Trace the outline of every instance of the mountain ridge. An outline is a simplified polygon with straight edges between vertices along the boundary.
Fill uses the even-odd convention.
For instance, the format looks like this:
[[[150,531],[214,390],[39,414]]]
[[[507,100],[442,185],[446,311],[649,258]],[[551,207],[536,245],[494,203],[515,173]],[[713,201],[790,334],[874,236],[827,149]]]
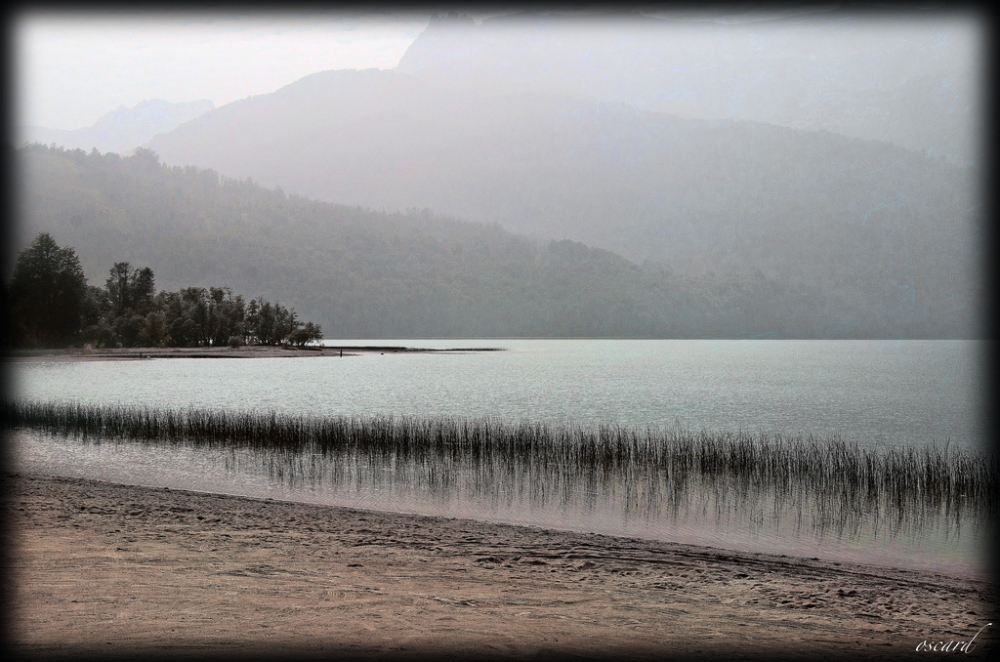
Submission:
[[[599,17],[508,15],[484,18],[480,23],[458,16],[433,19],[401,58],[395,70],[468,87],[559,90],[601,101],[621,101],[640,109],[705,119],[727,118],[760,121],[789,127],[831,130],[848,136],[889,141],[918,152],[933,151],[959,164],[979,161],[976,135],[983,130],[977,70],[982,38],[973,21],[957,16],[934,20],[913,12],[879,16],[846,10],[749,22],[722,23],[677,15],[673,18],[623,14]]]
[[[481,223],[498,223],[509,230],[544,239],[567,239],[610,250],[638,263],[651,259],[693,276],[712,270],[748,274],[761,269],[769,278],[829,280],[831,287],[870,288],[919,281],[931,298],[954,297],[968,302],[978,277],[979,255],[968,246],[976,238],[978,217],[965,211],[977,205],[976,172],[887,143],[737,120],[694,120],[562,95],[489,96],[481,93],[441,92],[437,87],[406,74],[371,70],[360,72],[323,72],[279,91],[216,110],[147,144],[168,163],[195,165],[322,200],[393,210],[420,208]],[[965,282],[946,293],[934,282]]]
[[[156,135],[170,130],[215,108],[214,103],[209,100],[175,103],[157,99],[143,101],[130,108],[123,105],[99,118],[94,125],[76,130],[63,130],[32,126],[24,126],[19,129],[19,144],[32,143],[57,144],[70,149],[96,149],[101,152],[115,152],[124,155],[143,145]]]

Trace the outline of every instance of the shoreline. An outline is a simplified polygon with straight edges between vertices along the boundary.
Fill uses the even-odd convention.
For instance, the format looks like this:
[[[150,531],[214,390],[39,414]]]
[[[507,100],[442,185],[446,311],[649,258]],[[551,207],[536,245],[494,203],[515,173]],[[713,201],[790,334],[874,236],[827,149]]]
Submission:
[[[490,658],[524,657],[542,652],[603,658],[626,652],[641,658],[660,659],[665,655],[710,658],[833,655],[837,657],[910,657],[921,640],[967,640],[997,616],[996,586],[985,581],[926,572],[749,553],[644,540],[439,517],[419,516],[29,474],[7,475],[7,507],[15,543],[10,550],[14,605],[10,633],[15,652],[31,656],[119,655],[144,651],[242,654],[273,650],[296,655],[391,657],[444,651]],[[988,627],[976,638],[979,652],[995,646],[1000,637]]]
[[[42,350],[12,350],[3,355],[4,361],[35,361],[40,360],[63,361],[101,361],[185,358],[225,359],[230,358],[276,358],[342,357],[376,354],[445,353],[471,353],[505,351],[501,348],[448,348],[440,349],[393,346],[315,346],[307,347],[263,346],[255,345],[240,347],[149,348],[54,349]]]

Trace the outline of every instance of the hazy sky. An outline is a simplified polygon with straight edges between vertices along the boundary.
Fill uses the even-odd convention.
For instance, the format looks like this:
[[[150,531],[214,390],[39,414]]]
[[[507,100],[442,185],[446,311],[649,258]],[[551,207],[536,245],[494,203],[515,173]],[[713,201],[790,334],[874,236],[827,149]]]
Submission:
[[[309,74],[330,69],[393,68],[426,26],[432,12],[381,11],[283,12],[268,15],[257,12],[244,14],[201,12],[82,12],[24,10],[13,23],[16,123],[58,129],[77,129],[92,125],[98,118],[122,105],[130,107],[148,98],[179,102],[209,99],[219,106],[251,95],[270,93]],[[724,21],[759,20],[760,16],[728,13]],[[492,13],[462,10],[478,22]],[[711,13],[701,12],[698,17],[711,19]],[[587,10],[570,14],[588,15]]]
[[[253,95],[269,93],[312,73],[333,69],[393,68],[428,23],[431,10],[415,13],[400,11],[356,12],[247,13],[157,13],[25,11],[17,17],[13,26],[16,124],[73,130],[92,125],[98,118],[120,106],[132,106],[148,98],[179,102],[209,99],[218,106]],[[717,16],[702,12],[686,15],[668,11],[670,18],[692,18],[728,23],[754,22],[773,15],[727,12]],[[480,21],[488,14],[466,11]],[[930,16],[932,25],[941,17]]]
[[[209,99],[219,106],[255,94],[270,93],[308,74],[331,69],[393,68],[429,21],[429,13],[357,12],[329,13],[284,13],[276,15],[190,14],[59,13],[25,12],[14,22],[16,123],[59,129],[79,129],[93,124],[98,118],[121,105],[130,106],[149,98],[178,102]]]

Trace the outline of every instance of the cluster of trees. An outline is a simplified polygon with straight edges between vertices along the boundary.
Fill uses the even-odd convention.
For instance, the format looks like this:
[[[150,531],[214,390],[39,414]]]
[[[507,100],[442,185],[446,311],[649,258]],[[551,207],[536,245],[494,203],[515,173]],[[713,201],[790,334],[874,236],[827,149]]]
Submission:
[[[9,303],[8,342],[15,347],[67,347],[80,343],[103,347],[159,347],[240,346],[249,344],[302,346],[323,339],[321,327],[311,322],[302,323],[294,310],[259,298],[248,301],[227,287],[187,287],[174,292],[162,291],[156,294],[154,273],[149,267],[136,269],[127,262],[114,263],[104,286],[88,285],[74,248],[60,248],[48,233],[41,233],[18,257],[6,295]]]

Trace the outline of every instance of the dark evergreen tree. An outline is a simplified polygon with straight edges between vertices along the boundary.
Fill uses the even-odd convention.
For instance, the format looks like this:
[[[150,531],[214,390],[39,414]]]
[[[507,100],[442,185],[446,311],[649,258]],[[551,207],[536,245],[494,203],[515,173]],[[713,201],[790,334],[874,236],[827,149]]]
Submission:
[[[106,287],[115,317],[122,317],[132,306],[129,283],[133,273],[131,265],[127,262],[118,262],[111,268],[109,277],[106,282]]]
[[[47,347],[67,346],[76,340],[82,327],[87,290],[86,279],[75,251],[71,248],[60,248],[48,233],[40,233],[30,246],[18,255],[9,289],[12,331],[15,344],[24,346]]]
[[[129,287],[132,300],[134,307],[140,310],[146,310],[152,303],[155,293],[155,281],[153,272],[148,266],[133,272],[129,281]]]
[[[119,262],[114,265],[106,282],[107,291],[116,316],[122,316],[131,311],[147,312],[155,295],[155,279],[151,268],[134,269],[128,262]]]

